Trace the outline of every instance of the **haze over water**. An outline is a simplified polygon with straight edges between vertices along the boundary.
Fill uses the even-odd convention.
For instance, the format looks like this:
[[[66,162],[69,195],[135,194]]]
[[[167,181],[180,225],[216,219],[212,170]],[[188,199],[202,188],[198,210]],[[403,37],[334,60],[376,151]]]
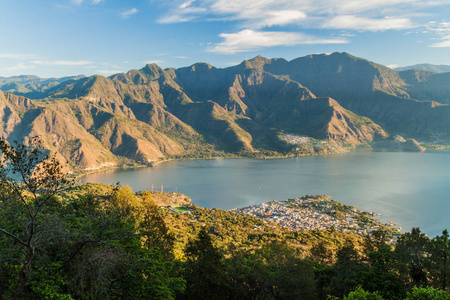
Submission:
[[[393,221],[407,231],[414,227],[418,227],[432,237],[439,234],[446,228],[450,229],[450,151],[434,151],[425,153],[401,152],[352,152],[343,154],[267,160],[235,159],[223,159],[169,162],[155,167],[130,170],[118,170],[94,174],[81,178],[81,182],[94,182],[114,184],[118,181],[123,185],[130,185],[134,191],[151,190],[152,184],[155,190],[160,190],[163,182],[164,191],[178,191],[191,197],[192,202],[200,206],[227,209],[248,206],[272,200],[280,200],[314,194],[329,194],[337,201],[356,206],[358,209],[379,213],[383,222]]]

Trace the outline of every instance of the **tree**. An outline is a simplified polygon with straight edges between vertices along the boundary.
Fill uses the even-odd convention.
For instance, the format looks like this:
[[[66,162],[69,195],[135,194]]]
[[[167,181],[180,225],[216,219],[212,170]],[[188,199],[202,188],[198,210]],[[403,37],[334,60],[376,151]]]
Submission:
[[[450,300],[450,293],[447,292],[443,290],[438,289],[431,287],[414,287],[405,300]]]
[[[383,300],[383,296],[382,298],[377,292],[372,293],[364,290],[360,285],[356,290],[349,293],[348,296],[344,297],[344,300]]]
[[[164,257],[170,260],[174,258],[173,252],[175,239],[174,234],[170,232],[162,216],[161,216],[159,208],[152,199],[152,196],[150,192],[145,192],[142,196],[142,214],[139,226],[145,248],[151,249],[155,248],[159,249]]]
[[[327,293],[335,296],[342,297],[363,283],[362,275],[368,268],[362,264],[357,249],[356,251],[355,246],[351,241],[347,240],[343,247],[338,250],[336,254],[337,262],[333,265],[332,270],[333,274],[331,280],[326,289]]]
[[[369,269],[363,273],[364,283],[362,284],[368,291],[378,291],[380,295],[387,299],[399,299],[404,293],[404,289],[398,273],[394,268],[393,261],[394,256],[391,248],[387,246],[381,246],[374,251],[367,253],[369,265]]]
[[[181,292],[184,288],[184,280],[173,275],[173,261],[162,254],[159,248],[160,241],[153,241],[153,238],[164,238],[164,235],[158,234],[154,236],[144,234],[147,232],[160,231],[161,229],[152,226],[165,226],[164,220],[160,219],[161,223],[144,222],[145,227],[141,227],[146,217],[146,208],[141,198],[136,196],[128,186],[114,188],[111,194],[103,197],[89,194],[68,201],[63,213],[67,218],[67,230],[70,235],[69,240],[65,243],[70,252],[63,256],[64,270],[69,286],[70,293],[78,299],[108,299],[112,298],[131,299],[174,299],[177,292]]]
[[[405,283],[411,286],[415,286],[426,285],[428,282],[427,274],[428,272],[430,251],[429,253],[430,243],[430,239],[425,234],[421,232],[419,228],[412,228],[411,233],[406,233],[400,236],[397,241],[394,252],[397,267]]]
[[[274,285],[273,279],[274,275],[274,271],[272,266],[264,263],[263,260],[251,255],[249,257],[248,253],[234,253],[233,257],[225,261],[226,267],[226,273],[229,279],[227,279],[231,286],[229,299],[261,299],[268,298],[272,293]]]
[[[187,282],[185,296],[189,299],[224,299],[228,293],[226,289],[226,283],[224,271],[224,267],[222,263],[223,256],[213,244],[212,239],[205,227],[202,227],[197,235],[196,239],[189,241],[185,249],[185,255],[187,259],[186,265],[185,276]]]
[[[317,262],[321,264],[330,264],[333,260],[333,252],[328,248],[326,243],[324,241],[320,241],[319,243],[313,245],[313,246],[310,251],[312,259]]]
[[[442,233],[442,236],[437,236],[432,240],[431,253],[431,257],[432,269],[431,267],[432,275],[434,280],[435,286],[440,286],[445,291],[449,285],[450,269],[450,242],[448,230],[444,230]]]
[[[39,240],[48,233],[45,215],[55,204],[55,195],[72,186],[73,182],[62,171],[62,167],[54,155],[46,155],[39,137],[33,137],[26,143],[18,144],[16,141],[12,147],[7,141],[0,139],[0,229],[2,244],[15,254],[14,261],[10,261],[19,273],[14,296],[19,298],[29,280],[32,263],[39,248]]]

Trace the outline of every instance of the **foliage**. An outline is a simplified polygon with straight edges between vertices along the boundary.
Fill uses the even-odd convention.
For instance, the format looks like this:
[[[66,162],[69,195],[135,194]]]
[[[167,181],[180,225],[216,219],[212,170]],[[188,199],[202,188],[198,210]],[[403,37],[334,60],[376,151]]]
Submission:
[[[379,296],[376,292],[374,293],[368,292],[364,290],[360,285],[356,290],[349,293],[348,296],[344,297],[344,300],[383,300],[383,297]]]
[[[222,259],[223,257],[217,248],[213,245],[212,240],[205,227],[202,227],[195,240],[190,240],[186,246],[185,253],[187,260],[185,267],[185,277],[187,280],[187,287],[185,295],[187,299],[206,299],[223,298],[225,282]]]
[[[414,286],[411,292],[409,292],[407,298],[404,300],[449,300],[450,298],[450,293],[443,290],[438,289],[431,287],[418,287]]]
[[[15,272],[9,274],[18,278],[15,282],[16,286],[12,293],[13,297],[20,297],[30,281],[30,274],[35,258],[36,252],[41,251],[46,239],[48,231],[54,231],[59,221],[51,214],[58,206],[54,196],[61,191],[71,186],[71,182],[61,171],[61,166],[54,156],[44,155],[39,138],[35,137],[23,144],[12,146],[6,141],[0,138],[0,188],[1,192],[0,197],[0,243],[3,249],[13,254],[6,261],[17,268]]]
[[[448,230],[444,230],[441,236],[435,237],[431,243],[431,268],[430,272],[432,278],[430,279],[445,291],[450,284],[450,242]]]
[[[159,247],[172,239],[156,209],[150,203],[151,199],[137,197],[129,187],[116,187],[102,194],[97,188],[97,195],[77,192],[66,198],[71,192],[61,192],[71,186],[71,182],[61,171],[60,166],[54,157],[45,156],[39,146],[38,140],[33,138],[28,145],[9,146],[5,141],[0,141],[0,149],[2,153],[2,163],[0,171],[0,233],[0,292],[1,298],[34,299],[112,299],[116,298],[139,299],[150,297],[154,299],[174,299],[176,292],[184,290],[184,280],[173,275],[174,262],[171,258],[171,247]],[[160,232],[149,241],[149,232]],[[167,252],[162,254],[160,248]]]
[[[391,235],[382,228],[368,236],[332,231],[307,231],[293,232],[256,217],[217,209],[208,209],[186,204],[181,210],[159,207],[154,201],[163,204],[176,198],[187,203],[186,197],[148,192],[133,193],[130,187],[90,184],[67,190],[72,184],[62,172],[56,160],[43,154],[35,139],[27,145],[11,146],[1,141],[2,160],[0,174],[0,299],[285,299],[450,299],[448,291],[449,265],[449,235],[446,229],[436,238],[429,238],[417,228],[400,236],[397,243],[391,243]],[[351,208],[333,204],[336,210],[347,210]]]

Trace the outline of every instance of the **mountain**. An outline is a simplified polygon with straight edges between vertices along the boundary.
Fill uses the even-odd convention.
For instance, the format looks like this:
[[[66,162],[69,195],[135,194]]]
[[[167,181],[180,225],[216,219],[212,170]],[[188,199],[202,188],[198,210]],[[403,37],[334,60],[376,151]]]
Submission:
[[[425,71],[415,70],[406,71],[400,72],[400,75],[408,85],[406,90],[411,98],[427,101],[437,101],[446,104],[450,104],[450,73],[433,73]]]
[[[424,63],[425,64],[418,64],[410,66],[394,68],[399,71],[418,70],[423,70],[436,73],[441,73],[450,72],[450,65],[436,65]]]
[[[37,76],[31,75],[22,75],[20,76],[4,77],[0,77],[0,90],[4,92],[12,93],[34,99],[40,97],[42,93],[48,89],[58,85],[63,82],[71,80],[76,80],[85,77],[84,75],[73,76],[58,78],[41,78]]]
[[[312,55],[288,61],[281,58],[269,59],[259,56],[235,66],[222,69],[203,63],[177,69],[163,69],[155,64],[149,64],[140,69],[105,77],[97,75],[62,81],[41,91],[35,100],[8,93],[0,93],[0,124],[3,138],[13,141],[39,135],[43,138],[45,147],[60,154],[73,169],[90,169],[136,162],[144,164],[166,158],[215,156],[221,153],[258,153],[262,150],[294,153],[299,145],[286,143],[280,134],[296,137],[309,137],[319,141],[313,147],[314,151],[325,145],[352,147],[369,144],[395,134],[424,141],[449,141],[450,106],[445,104],[445,95],[448,79],[446,75],[417,70],[400,72],[346,53],[334,53],[330,55]]]
[[[282,59],[264,60],[257,58],[258,64],[263,70],[276,75],[285,76],[307,87],[318,97],[332,97],[341,105],[357,114],[370,118],[389,132],[408,136],[423,140],[431,141],[438,135],[450,140],[450,134],[447,130],[450,123],[450,106],[446,105],[449,98],[445,98],[445,93],[448,89],[448,78],[446,73],[434,75],[423,71],[416,73],[416,79],[412,81],[412,76],[366,60],[355,57],[347,53],[334,53],[330,55],[311,55],[293,60],[288,62]],[[426,96],[420,93],[422,85],[428,87]],[[428,97],[428,95],[439,96],[436,100]],[[252,60],[249,64],[255,64]]]

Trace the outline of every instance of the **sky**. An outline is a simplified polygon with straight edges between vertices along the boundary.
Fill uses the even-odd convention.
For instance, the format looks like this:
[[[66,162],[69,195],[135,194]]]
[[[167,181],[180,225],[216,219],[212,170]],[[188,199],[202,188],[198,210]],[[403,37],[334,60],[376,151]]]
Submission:
[[[179,0],[0,0],[0,76],[35,75],[42,77],[55,77],[99,74],[105,76],[143,67],[148,63],[155,63],[164,68],[176,68],[188,66],[198,62],[206,62],[218,68],[228,67],[259,55],[269,58],[281,57],[288,60],[317,53],[346,52],[390,67],[403,66],[425,63],[450,65],[450,0]]]

